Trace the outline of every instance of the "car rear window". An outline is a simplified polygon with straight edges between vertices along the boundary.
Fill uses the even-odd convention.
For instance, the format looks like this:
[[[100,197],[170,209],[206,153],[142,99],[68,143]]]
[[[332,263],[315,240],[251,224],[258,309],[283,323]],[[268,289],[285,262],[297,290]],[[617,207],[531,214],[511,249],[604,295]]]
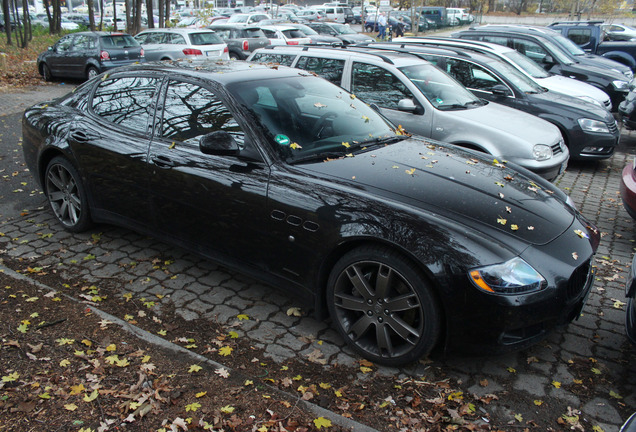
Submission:
[[[307,36],[299,30],[294,29],[292,30],[285,30],[281,32],[288,38],[303,38]]]
[[[135,47],[140,45],[132,36],[125,34],[121,35],[113,35],[105,36],[101,37],[101,43],[104,48],[111,48],[122,47],[120,48],[129,47]]]
[[[192,33],[189,35],[191,40],[194,45],[206,45],[219,44],[224,43],[218,35],[214,33],[203,32],[201,33]]]
[[[266,38],[266,36],[262,30],[260,29],[245,29],[244,32],[244,36],[242,37],[253,38]]]

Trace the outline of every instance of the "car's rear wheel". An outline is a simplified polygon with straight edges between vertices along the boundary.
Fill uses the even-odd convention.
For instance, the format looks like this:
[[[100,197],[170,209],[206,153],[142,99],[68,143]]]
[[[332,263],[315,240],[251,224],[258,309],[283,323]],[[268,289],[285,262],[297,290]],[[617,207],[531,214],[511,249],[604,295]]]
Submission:
[[[327,295],[328,308],[338,330],[352,348],[362,356],[376,363],[392,366],[400,366],[417,360],[431,351],[437,342],[441,326],[441,314],[431,287],[419,270],[399,254],[385,247],[362,247],[345,254],[335,265],[328,280]]]
[[[46,63],[42,63],[42,75],[44,79],[44,80],[48,82],[52,80],[52,75],[50,69]]]
[[[45,174],[45,192],[51,207],[56,217],[66,230],[73,232],[80,232],[89,228],[92,224],[88,203],[87,195],[79,174],[75,167],[64,157],[59,156],[52,159],[47,166]]]
[[[87,80],[89,80],[99,75],[99,71],[94,66],[90,66],[87,68],[86,75]]]
[[[230,52],[229,54],[229,58],[232,60],[241,60],[241,59],[239,55],[233,52]]]

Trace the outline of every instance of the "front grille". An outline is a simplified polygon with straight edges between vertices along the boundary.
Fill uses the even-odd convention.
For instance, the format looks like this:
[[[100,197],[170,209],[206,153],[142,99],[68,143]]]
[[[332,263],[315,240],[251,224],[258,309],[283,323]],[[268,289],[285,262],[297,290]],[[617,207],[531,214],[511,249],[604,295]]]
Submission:
[[[607,122],[607,126],[610,133],[614,134],[618,133],[618,129],[617,125],[615,121],[610,121],[612,122]]]
[[[562,153],[563,151],[562,146],[560,141],[559,143],[555,144],[552,147],[551,146],[553,155],[556,155]]]
[[[568,281],[567,288],[567,297],[568,301],[576,298],[580,296],[580,295],[586,287],[588,280],[591,280],[591,260],[589,260],[574,271]]]

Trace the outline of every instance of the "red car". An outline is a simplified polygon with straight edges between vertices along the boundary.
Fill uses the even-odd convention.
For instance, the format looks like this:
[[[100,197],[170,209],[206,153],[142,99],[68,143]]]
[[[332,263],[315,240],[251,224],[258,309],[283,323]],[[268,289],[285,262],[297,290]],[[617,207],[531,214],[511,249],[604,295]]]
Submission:
[[[620,190],[621,196],[625,210],[627,211],[632,218],[636,219],[636,158],[624,168],[622,172],[622,176],[620,186]]]

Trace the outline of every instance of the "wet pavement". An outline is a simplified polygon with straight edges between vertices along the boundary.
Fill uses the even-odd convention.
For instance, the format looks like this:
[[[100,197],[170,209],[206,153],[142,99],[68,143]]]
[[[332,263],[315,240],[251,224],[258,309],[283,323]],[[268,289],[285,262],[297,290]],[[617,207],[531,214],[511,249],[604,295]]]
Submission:
[[[0,189],[0,257],[27,259],[35,266],[55,269],[62,278],[81,278],[87,282],[97,284],[106,281],[139,298],[163,297],[156,302],[174,306],[177,314],[186,319],[204,318],[235,327],[240,336],[250,338],[272,361],[279,362],[294,358],[306,358],[318,349],[328,364],[355,365],[359,358],[352,353],[328,321],[319,321],[306,314],[300,317],[287,315],[288,308],[299,306],[292,298],[240,273],[223,268],[170,245],[121,228],[103,225],[87,233],[73,234],[62,231],[28,173],[23,171],[19,133],[19,113],[30,104],[71,89],[67,86],[50,86],[11,97],[0,93],[0,112],[2,123],[0,142],[3,183],[8,184],[11,176],[22,182],[17,190]],[[596,258],[596,281],[580,319],[552,333],[545,342],[520,352],[484,358],[448,358],[419,363],[403,369],[379,368],[380,374],[422,377],[432,363],[459,381],[463,391],[479,395],[494,394],[500,399],[489,406],[489,412],[512,418],[524,407],[524,419],[541,416],[541,402],[560,403],[565,414],[568,407],[580,411],[580,422],[586,431],[597,425],[606,432],[617,431],[627,412],[636,410],[636,351],[628,342],[624,331],[625,308],[624,288],[629,264],[635,249],[635,224],[623,208],[618,190],[621,172],[636,150],[636,132],[623,131],[620,150],[609,160],[593,163],[572,163],[555,184],[571,196],[581,212],[599,227],[603,237]],[[581,369],[598,371],[598,381],[584,383],[593,391],[581,391],[578,376]],[[247,314],[251,319],[237,323],[238,314]]]

